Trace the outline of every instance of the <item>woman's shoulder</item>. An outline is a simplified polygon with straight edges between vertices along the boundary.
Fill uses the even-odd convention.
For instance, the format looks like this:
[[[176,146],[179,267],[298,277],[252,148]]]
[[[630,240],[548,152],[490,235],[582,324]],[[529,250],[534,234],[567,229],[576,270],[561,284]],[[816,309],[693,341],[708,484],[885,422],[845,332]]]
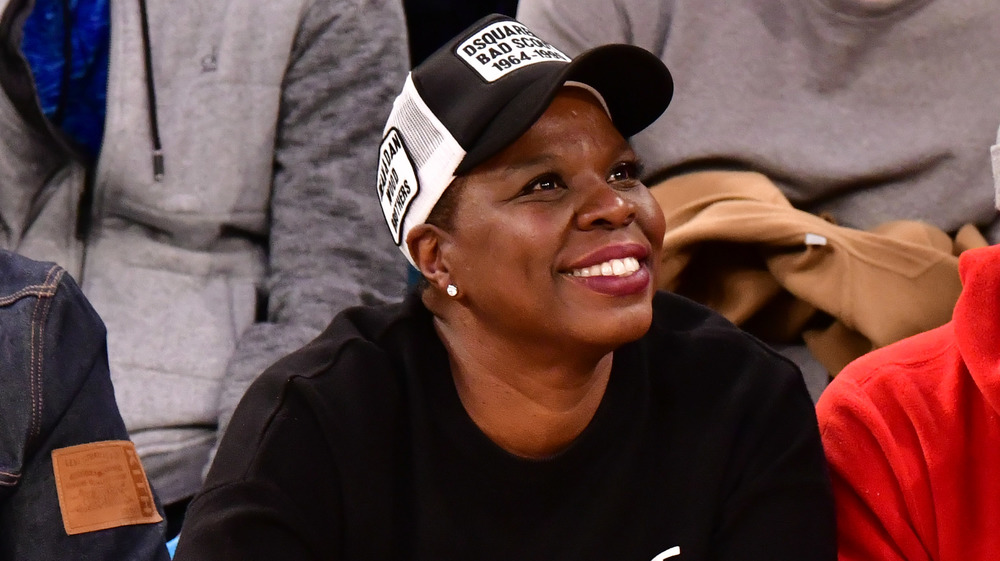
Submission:
[[[751,352],[762,351],[767,354],[778,355],[766,345],[748,333],[739,328],[719,313],[704,305],[670,292],[658,291],[653,300],[653,319],[650,330],[650,336],[665,338],[676,338],[690,344],[698,343],[713,345],[723,340]]]
[[[672,376],[690,380],[701,385],[733,387],[737,383],[743,388],[773,389],[777,386],[800,385],[805,388],[798,366],[752,335],[742,330],[717,312],[682,296],[667,292],[659,292],[654,299],[654,315],[652,324],[647,336],[652,361],[662,365],[671,365]]]
[[[412,333],[424,319],[409,298],[402,303],[371,307],[350,308],[339,314],[322,333],[309,343],[281,359],[262,373],[248,388],[236,409],[220,448],[220,455],[226,450],[233,463],[245,466],[259,453],[269,434],[287,430],[291,419],[298,423],[311,423],[314,431],[330,436],[336,432],[339,446],[350,448],[360,438],[355,429],[363,428],[373,440],[389,435],[375,435],[375,426],[389,426],[400,413],[405,386],[398,356],[403,333]],[[427,329],[433,328],[427,318]]]
[[[430,315],[416,296],[412,295],[402,302],[375,306],[359,306],[346,309],[337,315],[323,332],[306,345],[279,360],[264,373],[258,381],[262,384],[283,385],[290,383],[306,386],[339,386],[374,382],[394,368],[403,352],[406,338],[412,333],[433,330]]]
[[[253,382],[245,393],[233,417],[244,415],[244,422],[265,423],[273,416],[287,413],[288,408],[307,408],[322,415],[382,411],[396,403],[403,384],[399,357],[406,333],[419,332],[425,321],[427,330],[433,330],[429,314],[417,299],[410,297],[400,303],[349,308],[338,314],[323,332],[304,346],[280,359],[267,369]]]
[[[721,325],[726,324],[733,325],[728,320],[710,308],[683,296],[670,292],[661,290],[656,292],[653,301],[654,325],[656,327],[678,330],[688,330],[700,327],[707,322]]]

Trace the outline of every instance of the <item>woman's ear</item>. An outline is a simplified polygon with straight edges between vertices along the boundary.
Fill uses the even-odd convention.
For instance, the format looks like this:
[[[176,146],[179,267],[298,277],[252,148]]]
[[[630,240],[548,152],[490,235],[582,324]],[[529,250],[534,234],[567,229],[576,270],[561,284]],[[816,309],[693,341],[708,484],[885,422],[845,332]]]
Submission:
[[[450,235],[439,227],[425,223],[413,227],[409,233],[406,240],[407,246],[419,271],[428,282],[444,292],[451,281],[448,261],[446,253],[451,241]]]

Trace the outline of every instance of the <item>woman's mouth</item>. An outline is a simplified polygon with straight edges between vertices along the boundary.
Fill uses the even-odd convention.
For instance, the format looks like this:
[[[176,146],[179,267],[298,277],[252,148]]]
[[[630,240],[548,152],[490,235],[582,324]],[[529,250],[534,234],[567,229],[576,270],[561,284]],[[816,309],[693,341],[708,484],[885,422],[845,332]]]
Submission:
[[[639,260],[634,257],[627,257],[620,259],[613,259],[587,267],[572,270],[571,275],[575,277],[626,277],[631,275],[638,271],[641,267]]]
[[[572,269],[566,272],[566,276],[578,284],[592,291],[609,296],[629,296],[646,292],[652,280],[649,267],[645,260],[634,256],[614,257],[592,265]]]

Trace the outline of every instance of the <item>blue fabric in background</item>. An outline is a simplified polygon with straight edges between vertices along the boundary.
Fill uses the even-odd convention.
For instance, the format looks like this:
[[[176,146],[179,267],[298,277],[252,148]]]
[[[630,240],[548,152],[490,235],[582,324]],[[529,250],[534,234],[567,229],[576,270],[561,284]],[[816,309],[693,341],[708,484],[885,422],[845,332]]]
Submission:
[[[179,540],[179,535],[170,540],[166,544],[169,556],[173,559]]]
[[[35,7],[25,22],[21,47],[32,71],[43,113],[60,129],[66,133],[92,162],[96,159],[102,142],[105,117],[110,38],[110,23],[109,0],[36,0]],[[64,93],[64,73],[66,69],[66,25],[71,26],[71,55],[69,69],[69,79]],[[68,22],[64,14],[67,10],[71,15]]]

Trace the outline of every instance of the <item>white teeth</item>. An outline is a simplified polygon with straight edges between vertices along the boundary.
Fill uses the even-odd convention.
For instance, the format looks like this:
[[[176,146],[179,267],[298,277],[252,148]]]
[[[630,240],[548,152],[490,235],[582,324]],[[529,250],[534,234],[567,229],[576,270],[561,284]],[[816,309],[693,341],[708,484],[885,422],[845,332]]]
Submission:
[[[606,262],[594,265],[589,267],[573,270],[571,275],[579,277],[606,276],[617,276],[621,277],[631,275],[640,269],[639,261],[633,257],[628,257],[623,259],[613,259]]]

